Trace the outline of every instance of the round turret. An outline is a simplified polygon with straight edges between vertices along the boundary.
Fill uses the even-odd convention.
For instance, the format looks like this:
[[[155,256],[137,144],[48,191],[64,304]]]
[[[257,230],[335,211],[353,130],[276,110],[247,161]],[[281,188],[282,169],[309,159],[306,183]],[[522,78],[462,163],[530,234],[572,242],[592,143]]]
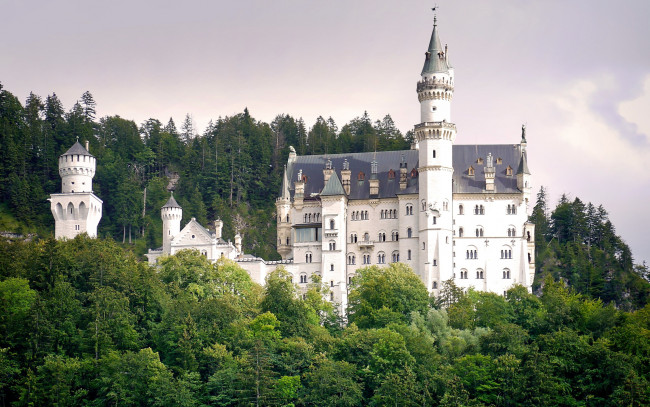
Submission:
[[[95,174],[96,162],[96,158],[89,153],[78,141],[68,151],[59,157],[59,173],[62,179],[62,193],[69,193],[92,192],[92,180]]]
[[[180,232],[180,225],[182,218],[182,209],[178,203],[177,203],[172,194],[168,201],[161,209],[161,218],[163,222],[163,253],[167,254],[171,254],[171,242],[176,235]]]

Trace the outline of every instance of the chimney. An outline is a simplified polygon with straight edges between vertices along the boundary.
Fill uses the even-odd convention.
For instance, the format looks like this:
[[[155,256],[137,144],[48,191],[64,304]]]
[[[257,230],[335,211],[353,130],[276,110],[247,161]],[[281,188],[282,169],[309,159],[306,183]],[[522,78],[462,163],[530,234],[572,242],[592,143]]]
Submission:
[[[485,190],[488,192],[495,192],[495,186],[494,182],[495,178],[495,169],[493,165],[493,158],[490,152],[487,157],[486,163],[486,167],[484,169],[485,179],[486,183]]]
[[[239,233],[238,232],[235,236],[234,241],[235,239],[235,248],[238,256],[240,256],[243,254],[242,251],[242,239]]]
[[[218,219],[214,221],[215,233],[217,239],[221,239],[222,235],[223,221],[219,219]]]
[[[347,159],[345,159],[343,163],[343,168],[341,171],[342,185],[347,195],[351,194],[350,193],[350,184],[351,172],[349,168],[349,163]]]
[[[404,190],[407,186],[407,163],[405,162],[405,158],[403,154],[402,155],[400,165],[400,177],[399,184],[400,190]]]
[[[333,172],[332,162],[329,158],[326,163],[325,167],[323,170],[324,180],[324,184],[322,185],[326,185]]]
[[[85,142],[85,148],[88,152],[89,150],[89,142],[87,139]]]
[[[294,200],[294,205],[299,211],[302,207],[304,196],[304,191],[305,181],[303,180],[302,169],[300,169],[297,174],[297,180],[294,184],[295,189]]]
[[[379,184],[377,166],[377,162],[378,161],[374,160],[371,163],[371,176],[369,182],[370,196],[373,197],[378,197],[379,193]]]

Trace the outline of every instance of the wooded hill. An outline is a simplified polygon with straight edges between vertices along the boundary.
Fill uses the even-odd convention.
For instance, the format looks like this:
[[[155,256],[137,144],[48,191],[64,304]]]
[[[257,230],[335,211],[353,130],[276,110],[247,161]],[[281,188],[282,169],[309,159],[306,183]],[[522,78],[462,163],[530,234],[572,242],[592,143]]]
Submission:
[[[389,116],[373,123],[366,114],[338,129],[332,120],[319,119],[309,130],[301,120],[280,114],[271,124],[255,121],[248,111],[212,122],[202,135],[196,135],[189,116],[179,131],[171,119],[165,124],[153,118],[139,126],[118,116],[95,119],[95,102],[87,91],[68,113],[54,94],[44,99],[30,94],[24,106],[10,93],[0,89],[0,229],[34,235],[31,239],[0,239],[0,405],[172,405],[176,406],[303,405],[475,405],[650,405],[650,309],[647,265],[635,265],[628,246],[617,236],[604,208],[563,197],[553,210],[541,188],[531,219],[536,225],[536,275],[534,295],[521,286],[511,289],[506,296],[457,289],[451,281],[444,284],[440,297],[431,299],[417,277],[402,264],[361,269],[352,284],[348,315],[337,315],[326,301],[327,288],[314,281],[305,299],[298,297],[287,273],[278,269],[261,288],[233,263],[210,264],[194,251],[168,257],[156,271],[138,257],[149,247],[159,247],[161,236],[159,209],[168,197],[168,187],[177,174],[176,196],[187,218],[194,216],[203,224],[219,216],[224,221],[226,238],[241,230],[247,252],[276,259],[274,203],[290,144],[301,154],[331,153],[408,148],[409,140],[396,130]],[[77,140],[90,142],[91,153],[99,158],[94,191],[105,203],[99,239],[77,238],[63,243],[51,239],[53,223],[46,198],[60,188],[56,159]],[[351,323],[343,329],[341,322],[344,316]]]

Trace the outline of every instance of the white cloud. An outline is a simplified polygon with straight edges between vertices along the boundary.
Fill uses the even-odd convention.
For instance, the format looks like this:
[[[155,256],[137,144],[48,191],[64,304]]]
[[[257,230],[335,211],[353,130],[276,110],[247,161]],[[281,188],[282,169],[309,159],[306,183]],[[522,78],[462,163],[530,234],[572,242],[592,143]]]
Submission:
[[[565,92],[554,98],[553,103],[563,114],[565,118],[564,122],[558,124],[556,136],[565,148],[573,150],[571,155],[577,164],[582,163],[587,168],[593,168],[595,163],[599,172],[613,174],[620,173],[621,169],[629,174],[633,173],[644,179],[650,179],[650,174],[645,170],[650,149],[630,144],[628,140],[620,134],[620,130],[613,127],[596,112],[591,109],[591,102],[601,91],[611,89],[613,82],[612,77],[600,77],[592,79],[578,81]]]
[[[644,135],[650,143],[650,73],[645,77],[643,93],[638,98],[620,103],[618,111],[620,115],[624,117],[627,121],[636,125],[639,132]]]

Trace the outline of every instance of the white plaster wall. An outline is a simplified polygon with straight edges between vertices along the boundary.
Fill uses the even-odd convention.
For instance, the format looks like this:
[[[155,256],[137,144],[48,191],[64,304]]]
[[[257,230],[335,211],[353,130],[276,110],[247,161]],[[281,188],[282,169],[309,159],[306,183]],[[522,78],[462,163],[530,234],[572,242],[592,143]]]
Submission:
[[[70,193],[52,194],[50,199],[51,205],[51,210],[55,220],[55,238],[60,239],[64,238],[71,239],[80,234],[86,233],[91,237],[97,237],[97,227],[102,215],[102,201],[92,193],[78,193]],[[84,211],[79,211],[82,203],[85,207]],[[61,210],[57,210],[57,204],[61,204]],[[72,204],[72,212],[71,214],[69,204]]]

